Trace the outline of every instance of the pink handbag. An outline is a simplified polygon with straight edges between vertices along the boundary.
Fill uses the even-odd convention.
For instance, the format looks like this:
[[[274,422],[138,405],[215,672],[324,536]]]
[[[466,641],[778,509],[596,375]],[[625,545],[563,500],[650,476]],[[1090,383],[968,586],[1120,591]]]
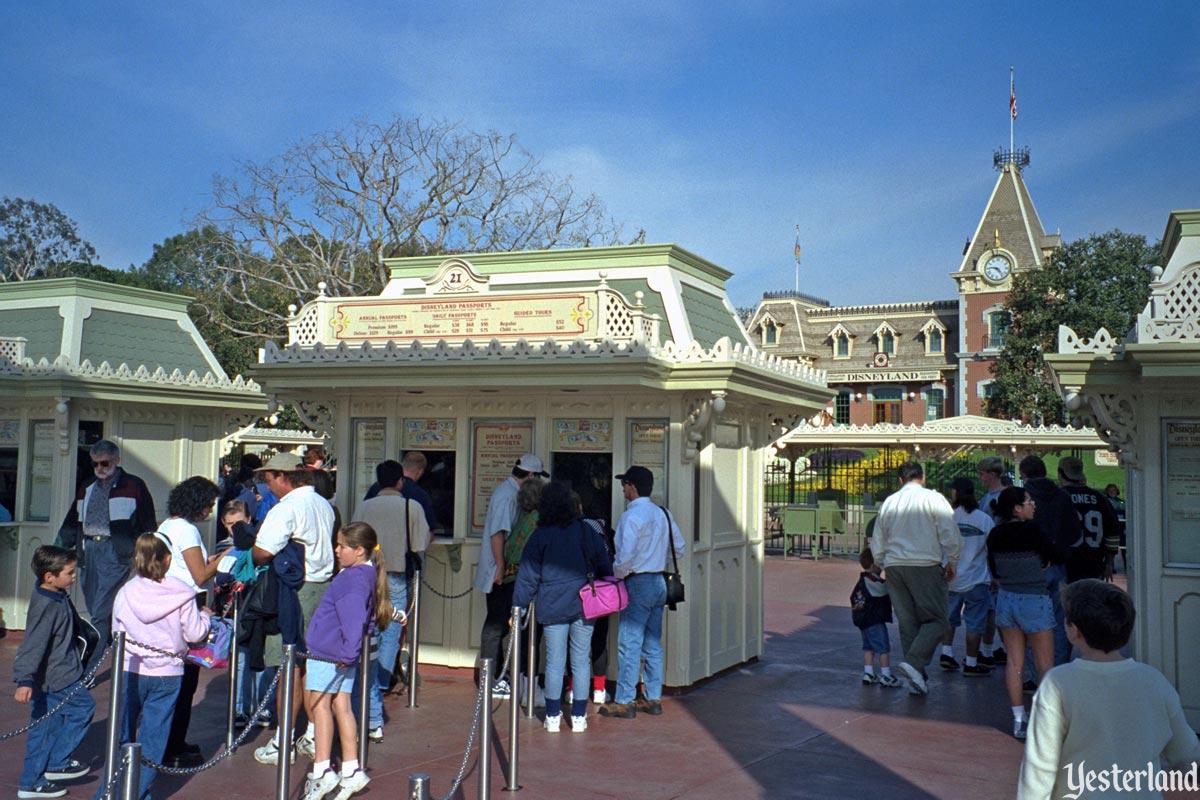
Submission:
[[[628,594],[624,581],[613,576],[591,579],[578,591],[582,601],[584,618],[592,620],[618,612],[626,608],[629,601]]]

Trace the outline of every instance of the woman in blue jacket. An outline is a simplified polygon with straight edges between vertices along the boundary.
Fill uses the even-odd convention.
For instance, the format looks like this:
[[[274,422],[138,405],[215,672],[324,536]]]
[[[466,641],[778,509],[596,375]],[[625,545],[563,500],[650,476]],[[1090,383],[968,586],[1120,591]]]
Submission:
[[[582,524],[565,483],[553,482],[545,487],[539,507],[539,524],[526,545],[519,567],[513,599],[513,606],[523,609],[536,601],[538,620],[543,626],[547,650],[545,685],[546,701],[546,731],[555,732],[560,730],[562,686],[569,642],[573,687],[590,686],[590,646],[593,622],[584,618],[579,592],[590,576],[599,577],[612,575],[612,561],[602,538],[592,527]],[[575,692],[572,704],[571,730],[577,734],[586,730],[587,691]]]

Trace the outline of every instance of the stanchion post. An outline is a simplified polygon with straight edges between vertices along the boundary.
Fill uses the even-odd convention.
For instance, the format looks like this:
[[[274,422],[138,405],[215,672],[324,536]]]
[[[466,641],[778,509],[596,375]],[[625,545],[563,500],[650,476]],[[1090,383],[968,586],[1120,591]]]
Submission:
[[[126,765],[124,774],[121,781],[120,800],[140,800],[140,780],[142,747],[140,743],[134,742],[123,745],[122,750]]]
[[[415,774],[409,776],[408,791],[408,800],[429,800],[430,796],[430,776],[427,774]]]
[[[518,782],[518,759],[520,704],[519,657],[520,650],[519,641],[521,618],[521,608],[513,607],[511,611],[511,629],[510,634],[513,638],[511,645],[513,656],[513,663],[510,669],[511,689],[515,696],[510,696],[509,707],[509,733],[507,781],[503,791],[516,792],[521,788]],[[532,705],[532,687],[529,692],[531,707]]]
[[[363,633],[360,661],[359,679],[358,738],[358,758],[361,769],[366,770],[370,726],[369,719],[370,699],[370,693],[374,677],[370,659],[370,633]]]
[[[233,613],[233,636],[230,645],[230,653],[228,666],[229,672],[229,693],[227,713],[226,750],[234,750],[235,730],[238,697],[241,689],[238,679],[238,664],[240,656],[237,640],[240,618],[240,593],[234,593],[232,601]]]
[[[118,631],[113,634],[112,656],[110,664],[111,672],[109,709],[103,778],[103,786],[110,787],[119,767],[120,751],[120,721],[124,687],[124,657],[126,645],[126,635],[124,631]]]
[[[492,745],[492,723],[491,700],[494,659],[486,658],[481,661],[480,679],[483,696],[480,719],[478,768],[479,776],[479,800],[490,800],[490,780]]]
[[[528,612],[528,621],[526,629],[527,645],[526,666],[529,673],[529,687],[526,702],[526,717],[533,720],[536,689],[536,681],[535,668],[537,652],[536,623],[536,613],[535,604],[530,602]]]
[[[420,621],[420,605],[422,586],[422,570],[417,570],[409,588],[409,592],[412,599],[412,611],[407,622],[407,635],[409,646],[409,689],[408,708],[417,708],[418,686],[418,677]]]
[[[280,667],[283,672],[279,683],[280,709],[277,732],[278,755],[276,785],[276,800],[287,800],[289,794],[290,772],[290,764],[293,750],[292,741],[292,730],[294,725],[292,700],[294,691],[296,656],[294,644],[284,645],[283,663]]]

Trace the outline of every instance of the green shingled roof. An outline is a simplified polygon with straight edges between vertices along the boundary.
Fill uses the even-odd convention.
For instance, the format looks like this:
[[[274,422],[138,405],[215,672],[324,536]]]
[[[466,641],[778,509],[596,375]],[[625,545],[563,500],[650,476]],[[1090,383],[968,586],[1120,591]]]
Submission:
[[[64,320],[55,309],[39,308],[28,309],[11,309],[0,312],[0,336],[11,337],[23,337],[28,340],[25,351],[25,356],[37,361],[43,358],[53,362],[61,353]]]
[[[690,285],[684,284],[681,288],[681,300],[690,324],[693,338],[704,347],[711,348],[721,337],[729,337],[732,343],[747,343],[733,316],[726,308],[722,298],[710,294]]]
[[[80,352],[80,361],[90,360],[95,367],[106,360],[113,367],[126,362],[132,367],[144,365],[151,371],[159,367],[168,372],[178,369],[185,374],[193,370],[200,375],[212,370],[192,337],[176,320],[141,316],[135,313],[94,309],[91,315],[84,323]]]

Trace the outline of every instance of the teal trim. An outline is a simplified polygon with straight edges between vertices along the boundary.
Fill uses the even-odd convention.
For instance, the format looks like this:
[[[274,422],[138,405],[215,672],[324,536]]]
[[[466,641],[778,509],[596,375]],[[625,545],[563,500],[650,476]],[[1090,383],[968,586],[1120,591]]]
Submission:
[[[704,347],[711,348],[720,338],[727,337],[734,343],[748,344],[731,313],[725,307],[723,298],[712,295],[692,286],[685,284],[681,286],[681,300],[691,328],[692,337]]]
[[[95,367],[106,361],[114,368],[125,362],[132,370],[144,364],[151,371],[161,366],[168,374],[178,368],[184,375],[193,370],[200,375],[213,371],[196,341],[176,320],[148,317],[96,308],[84,323],[80,352],[80,361],[89,360]]]
[[[37,361],[43,358],[53,362],[61,354],[64,321],[57,307],[49,308],[11,309],[0,309],[0,336],[13,337],[25,337],[28,341],[25,350],[26,357]]]

